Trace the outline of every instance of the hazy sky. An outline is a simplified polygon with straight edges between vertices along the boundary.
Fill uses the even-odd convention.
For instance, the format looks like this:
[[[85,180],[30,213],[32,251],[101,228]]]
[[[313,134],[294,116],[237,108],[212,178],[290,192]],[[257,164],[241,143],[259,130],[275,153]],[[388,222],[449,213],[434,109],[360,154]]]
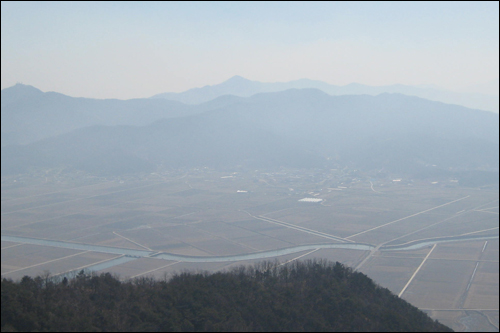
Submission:
[[[287,81],[303,78],[315,79],[339,85],[355,82],[372,85],[401,84],[433,84],[452,89],[487,83],[499,77],[499,6],[498,2],[288,2],[253,3],[228,2],[15,2],[1,1],[1,89],[19,82],[35,86],[44,91],[56,91],[72,96],[125,99],[150,96],[166,91],[179,92],[192,88],[219,83],[235,75],[266,82]]]

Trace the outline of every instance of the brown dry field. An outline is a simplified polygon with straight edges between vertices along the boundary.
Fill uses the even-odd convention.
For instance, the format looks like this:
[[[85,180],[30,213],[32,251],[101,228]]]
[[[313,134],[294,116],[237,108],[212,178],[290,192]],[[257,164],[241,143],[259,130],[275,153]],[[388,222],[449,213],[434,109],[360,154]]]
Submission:
[[[7,241],[1,241],[1,249],[7,248],[10,247],[18,246],[22,244],[22,243],[11,242]]]
[[[304,258],[311,258],[316,257],[335,262],[337,261],[345,265],[352,267],[359,263],[367,254],[368,256],[369,251],[358,251],[343,249],[320,249],[309,256]]]
[[[13,256],[7,252],[9,249],[2,250],[2,276],[14,279],[19,279],[25,275],[34,276],[42,274],[46,272],[55,273],[62,273],[91,265],[104,260],[108,260],[117,256],[111,254],[52,247],[26,244],[16,247],[17,253]]]
[[[206,263],[172,262],[167,263],[168,266],[145,275],[143,276],[150,276],[159,279],[183,272],[206,272],[229,271],[244,266],[250,266],[258,264],[262,262],[261,258],[252,260],[219,262]],[[265,260],[267,261],[284,263],[293,259],[300,257],[300,260],[305,260],[317,258],[314,253],[306,255],[312,251],[303,251],[292,254],[284,255]]]
[[[399,251],[379,252],[374,255],[375,256],[380,256],[389,258],[393,257],[398,258],[420,258],[423,260],[428,253],[429,251],[428,247],[424,247],[424,248],[408,251]]]
[[[78,250],[36,245],[24,244],[20,246],[4,249],[1,252],[2,274],[4,274],[4,269],[9,272],[53,260],[83,252]],[[39,271],[43,273],[43,270]]]
[[[481,259],[485,260],[498,261],[499,259],[499,240],[497,239],[491,239],[493,240],[489,240],[484,252],[481,255]]]
[[[171,261],[160,259],[143,258],[139,258],[139,259],[118,265],[109,268],[103,271],[118,275],[117,276],[121,279],[127,279],[132,278],[136,276],[152,276],[154,271],[158,270],[165,266],[175,263],[175,261]]]
[[[362,272],[367,275],[380,285],[391,290],[394,294],[398,295],[404,287],[422,261],[420,258],[399,258],[380,256],[372,257],[361,269]]]
[[[489,320],[493,326],[495,326],[498,332],[499,324],[499,311],[483,311],[483,314],[486,315]]]
[[[490,208],[481,209],[481,211],[488,212],[494,214],[499,214],[499,208],[497,205],[496,207]]]
[[[457,309],[460,299],[466,288],[475,267],[475,262],[465,261],[437,260],[428,260],[418,273],[418,278],[414,279],[401,298],[403,298],[418,307],[436,309]]]
[[[76,271],[80,270],[97,263],[105,260],[109,260],[118,256],[104,253],[92,252],[83,252],[76,256],[69,258],[62,258],[56,261],[49,263],[41,265],[37,267],[25,269],[22,271],[22,275],[16,272],[19,278],[25,275],[35,276],[40,270],[43,272],[54,272],[64,273],[72,271],[76,269]]]
[[[433,310],[427,311],[432,318],[436,319],[458,331],[498,331],[499,283],[498,240],[489,240],[485,250],[481,252],[486,241],[474,241],[438,244],[403,295],[403,298],[420,308]],[[400,292],[391,287],[390,280],[385,274],[389,271],[382,265],[374,265],[370,262],[363,268],[363,272],[372,277],[375,281],[379,280],[381,285],[388,288],[396,294]],[[396,253],[392,252],[381,253],[380,258],[391,258],[395,260],[403,260],[407,254],[407,260],[414,260],[418,261],[415,268],[422,262],[424,254],[420,249],[420,259],[412,259],[410,251]],[[475,275],[468,292],[466,290],[475,266],[478,261],[480,261]],[[464,311],[468,309],[491,309],[495,311]],[[463,304],[460,308],[461,298],[464,293],[466,297]],[[394,254],[400,254],[394,258]]]
[[[484,245],[485,241],[468,241],[470,242],[448,243],[439,244],[433,252],[429,258],[430,259],[466,260],[470,260],[474,261],[479,260],[481,255],[481,251]]]
[[[466,316],[465,311],[424,311],[430,316],[435,319],[451,328],[456,332],[461,332],[465,331],[466,327],[461,323],[460,324],[460,319]]]
[[[431,229],[427,229],[417,233],[413,234],[409,237],[401,238],[398,242],[404,243],[411,240],[447,236],[464,234],[497,227],[498,229],[498,215],[486,214],[479,212],[472,212],[447,220]],[[449,232],[453,230],[453,233]]]
[[[499,265],[497,261],[496,263],[490,262],[480,262],[477,271],[472,282],[464,304],[464,308],[477,309],[499,309]]]
[[[353,183],[345,189],[331,191],[313,184],[282,184],[269,178],[257,181],[246,175],[237,175],[233,178],[220,178],[231,174],[215,173],[209,176],[185,175],[179,178],[149,180],[101,181],[92,178],[90,185],[83,182],[67,183],[36,182],[31,185],[2,183],[1,219],[2,235],[50,239],[127,249],[162,251],[173,254],[197,256],[226,256],[274,250],[309,244],[322,244],[339,242],[292,228],[298,226],[372,245],[399,244],[421,239],[466,234],[498,234],[498,190],[482,190],[456,187],[450,188],[420,184],[410,186],[388,182],[382,186],[376,182],[372,191],[369,182]],[[490,239],[483,253],[484,240],[439,243],[402,296],[418,307],[435,310],[430,312],[433,318],[446,320],[456,329],[463,330],[468,319],[477,329],[488,326],[475,317],[458,311],[437,311],[457,308],[462,302],[464,308],[497,309],[487,315],[498,323],[498,239]],[[26,274],[35,275],[48,271],[55,274],[91,265],[100,261],[117,257],[118,255],[2,241],[2,277],[19,278]],[[360,270],[398,295],[429,251],[428,247],[420,250],[377,252]],[[105,269],[126,279],[135,276],[151,276],[159,278],[185,270],[204,270],[212,272],[257,263],[259,259],[233,262],[191,263],[142,258]],[[312,253],[304,251],[276,258],[282,262],[308,254],[298,260],[320,258],[342,262],[354,267],[368,255],[368,251],[332,249],[321,249]],[[325,199],[322,204],[302,203],[299,199],[312,196],[307,192],[321,193],[317,197]],[[285,226],[253,218],[252,215],[275,219],[290,224]],[[478,259],[480,263],[469,290],[465,292]],[[246,189],[249,193],[236,193]]]
[[[496,317],[498,317],[498,311],[479,312],[473,311],[424,311],[427,313],[433,318],[448,326],[457,332],[469,332],[473,331],[482,332],[498,332],[498,320],[495,325],[494,318],[496,312]]]

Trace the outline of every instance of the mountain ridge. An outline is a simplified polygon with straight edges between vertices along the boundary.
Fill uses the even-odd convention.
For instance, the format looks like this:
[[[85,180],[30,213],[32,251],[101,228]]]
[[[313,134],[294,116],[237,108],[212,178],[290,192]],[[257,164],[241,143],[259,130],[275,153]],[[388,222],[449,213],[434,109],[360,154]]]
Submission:
[[[162,93],[151,96],[152,99],[161,98],[179,101],[188,104],[199,104],[213,99],[220,96],[229,94],[241,97],[249,97],[257,93],[270,92],[275,92],[295,88],[301,89],[306,88],[314,88],[319,89],[331,95],[358,95],[362,94],[375,95],[382,93],[400,93],[446,103],[461,105],[470,108],[479,109],[499,113],[499,96],[474,93],[461,93],[438,89],[427,86],[412,86],[400,84],[396,84],[383,86],[371,86],[358,83],[351,83],[343,86],[333,85],[318,80],[302,79],[285,82],[277,82],[269,83],[249,80],[237,75],[219,84],[212,85],[208,85],[198,88],[194,88],[178,93]]]
[[[331,96],[317,89],[292,89],[287,91],[257,94],[247,98],[223,97],[191,108],[189,115],[159,119],[144,126],[130,125],[85,127],[25,145],[6,146],[2,150],[2,172],[26,171],[31,167],[45,167],[68,166],[104,173],[150,171],[159,165],[177,168],[207,166],[218,168],[232,168],[239,165],[251,167],[329,167],[338,163],[364,169],[385,168],[399,172],[419,172],[428,165],[436,165],[443,170],[478,169],[498,170],[498,115],[490,112],[474,110],[401,94],[357,95]],[[127,160],[130,168],[123,168]]]
[[[52,136],[67,133],[72,130],[87,126],[100,125],[145,125],[162,118],[184,116],[197,112],[201,112],[211,106],[194,108],[181,102],[158,99],[131,99],[127,100],[109,99],[96,99],[80,97],[73,97],[55,92],[45,92],[28,85],[18,84],[1,91],[1,133],[2,147],[14,144],[28,144]]]

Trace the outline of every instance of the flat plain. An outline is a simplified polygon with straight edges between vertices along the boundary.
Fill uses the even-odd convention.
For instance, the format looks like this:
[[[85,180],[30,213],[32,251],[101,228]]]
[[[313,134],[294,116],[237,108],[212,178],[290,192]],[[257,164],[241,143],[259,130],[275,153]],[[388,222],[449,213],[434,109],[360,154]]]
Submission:
[[[164,278],[181,271],[218,271],[274,259],[281,263],[318,258],[342,262],[365,273],[377,282],[457,331],[471,330],[498,331],[499,268],[498,233],[498,186],[479,188],[464,188],[444,179],[439,182],[383,179],[376,180],[343,174],[338,171],[327,172],[298,170],[227,172],[204,170],[190,170],[119,178],[43,175],[39,176],[2,178],[1,224],[2,228],[2,277],[13,279],[50,272],[54,276],[71,273],[83,269],[112,272],[123,279],[148,276]],[[305,197],[323,199],[320,203],[298,202]]]

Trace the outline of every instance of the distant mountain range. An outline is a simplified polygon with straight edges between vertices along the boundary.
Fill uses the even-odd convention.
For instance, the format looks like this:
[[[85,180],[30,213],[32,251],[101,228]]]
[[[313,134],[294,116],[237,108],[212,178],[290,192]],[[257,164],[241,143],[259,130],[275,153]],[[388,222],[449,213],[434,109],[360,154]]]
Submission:
[[[440,170],[498,170],[499,131],[498,114],[397,94],[331,96],[317,89],[292,89],[280,92],[255,94],[251,97],[222,96],[206,103],[189,106],[170,101],[149,99],[124,101],[77,99],[54,93],[43,93],[31,87],[21,86],[2,93],[2,136],[11,137],[24,141],[32,140],[32,128],[42,139],[25,145],[11,144],[2,148],[2,173],[28,172],[32,167],[50,168],[64,166],[104,174],[118,174],[154,170],[159,165],[170,167],[187,167],[208,166],[216,168],[253,167],[330,167],[338,165],[347,165],[367,170],[384,168],[395,172],[418,173],[433,165]],[[15,105],[26,105],[25,109],[16,109]]]
[[[193,107],[179,102],[160,99],[135,99],[127,100],[105,99],[76,98],[53,92],[43,92],[36,88],[28,85],[18,84],[1,91],[1,136],[2,146],[14,144],[26,144],[56,135],[66,133],[75,129],[95,125],[146,125],[158,119],[183,116],[211,109],[211,103],[204,107]]]
[[[411,86],[398,84],[385,86],[372,86],[354,83],[343,86],[332,85],[324,82],[306,79],[302,79],[288,82],[266,83],[246,79],[240,76],[235,76],[220,84],[190,89],[184,92],[178,93],[174,93],[168,92],[155,95],[151,98],[161,98],[181,102],[187,104],[198,104],[212,100],[220,96],[227,95],[232,95],[242,97],[249,97],[257,93],[282,91],[290,89],[296,89],[313,88],[318,89],[328,94],[336,96],[341,95],[377,95],[383,93],[399,93],[411,96],[414,96],[450,104],[456,104],[470,108],[490,111],[499,113],[499,96],[476,93],[463,93],[448,91],[431,86]]]

